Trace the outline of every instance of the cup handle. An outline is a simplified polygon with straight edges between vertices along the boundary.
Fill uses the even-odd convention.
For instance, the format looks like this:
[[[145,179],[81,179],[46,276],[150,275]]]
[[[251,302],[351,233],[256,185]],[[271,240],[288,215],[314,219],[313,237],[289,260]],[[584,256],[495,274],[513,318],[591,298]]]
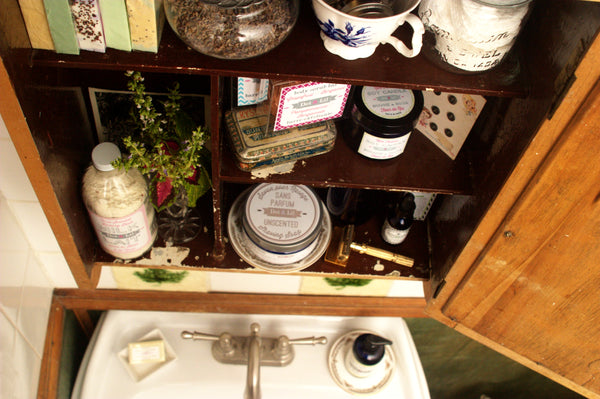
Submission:
[[[411,45],[412,45],[412,49],[410,49],[401,41],[395,37],[391,36],[386,39],[383,43],[388,43],[392,45],[399,53],[409,58],[416,57],[414,56],[418,55],[422,47],[422,37],[425,31],[424,26],[421,20],[418,16],[410,13],[406,15],[405,21],[409,23],[413,29],[413,33]]]

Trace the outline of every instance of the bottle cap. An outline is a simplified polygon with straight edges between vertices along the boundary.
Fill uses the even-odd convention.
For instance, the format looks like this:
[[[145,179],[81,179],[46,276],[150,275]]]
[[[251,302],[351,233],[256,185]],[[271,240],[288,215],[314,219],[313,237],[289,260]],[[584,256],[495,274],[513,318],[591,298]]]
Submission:
[[[374,365],[380,362],[385,353],[385,345],[392,345],[392,342],[382,337],[372,334],[367,333],[359,336],[355,341],[353,347],[353,352],[357,360],[364,365]]]
[[[92,158],[92,162],[95,168],[100,171],[110,171],[115,169],[111,164],[113,161],[121,157],[121,154],[118,146],[113,143],[109,142],[101,143],[94,147],[91,157]]]
[[[412,216],[416,208],[415,198],[413,194],[409,192],[405,194],[403,198],[401,203],[401,207],[404,211]]]

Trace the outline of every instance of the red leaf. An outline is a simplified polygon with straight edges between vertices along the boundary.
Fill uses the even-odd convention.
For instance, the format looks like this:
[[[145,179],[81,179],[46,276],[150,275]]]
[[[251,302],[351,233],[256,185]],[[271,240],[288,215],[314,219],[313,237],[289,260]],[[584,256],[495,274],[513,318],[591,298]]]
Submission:
[[[169,197],[172,191],[172,187],[171,180],[167,178],[164,182],[157,182],[156,184],[157,206],[160,207],[165,200]]]
[[[193,173],[190,177],[186,178],[186,180],[193,184],[197,184],[198,180],[198,168],[196,168],[192,166],[191,168],[193,169]]]
[[[163,149],[167,155],[172,155],[179,150],[179,145],[177,142],[173,141],[165,141],[162,146]]]

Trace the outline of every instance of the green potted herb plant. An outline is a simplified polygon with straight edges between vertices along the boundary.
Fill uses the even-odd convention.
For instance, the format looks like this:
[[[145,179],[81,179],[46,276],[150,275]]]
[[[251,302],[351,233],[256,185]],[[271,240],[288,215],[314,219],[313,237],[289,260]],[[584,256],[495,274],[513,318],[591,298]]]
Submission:
[[[162,108],[158,109],[151,96],[147,94],[142,75],[138,72],[129,71],[125,74],[129,77],[128,88],[132,95],[132,104],[128,129],[129,135],[123,138],[122,143],[124,156],[112,164],[117,168],[136,168],[148,179],[150,196],[153,204],[159,215],[159,232],[165,241],[176,244],[189,241],[195,237],[201,228],[199,218],[192,211],[198,200],[202,196],[211,188],[210,169],[210,153],[206,146],[208,134],[204,127],[195,125],[191,117],[181,109],[181,97],[178,84],[170,90],[166,100],[161,102]]]

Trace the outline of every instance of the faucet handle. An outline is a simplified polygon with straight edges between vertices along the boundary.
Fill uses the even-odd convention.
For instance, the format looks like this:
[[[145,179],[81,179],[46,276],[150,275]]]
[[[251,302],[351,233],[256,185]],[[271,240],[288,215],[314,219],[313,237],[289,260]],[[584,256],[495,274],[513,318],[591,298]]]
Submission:
[[[327,344],[327,338],[323,336],[321,337],[310,337],[290,340],[287,336],[283,335],[277,339],[276,351],[281,354],[286,355],[291,351],[291,345],[306,345]]]
[[[282,365],[289,364],[294,357],[294,353],[292,345],[306,345],[327,344],[327,338],[323,336],[321,337],[310,337],[290,340],[287,336],[283,335],[276,340],[275,348],[274,346],[273,351],[273,356],[280,361]]]
[[[290,340],[288,340],[289,344],[296,345],[307,345],[326,344],[328,339],[324,336],[319,337],[315,337],[313,336],[314,337],[309,337]]]
[[[225,332],[217,336],[217,335],[208,334],[194,331],[193,333],[188,331],[181,331],[181,338],[185,339],[200,340],[214,341],[218,341],[218,343],[213,344],[213,354],[215,351],[220,354],[222,358],[226,357],[230,357],[234,355],[235,350],[234,345],[234,337],[230,334]]]
[[[181,338],[185,339],[200,340],[217,341],[220,337],[216,335],[208,334],[200,332],[194,331],[195,332],[186,331],[182,331],[181,334]]]

